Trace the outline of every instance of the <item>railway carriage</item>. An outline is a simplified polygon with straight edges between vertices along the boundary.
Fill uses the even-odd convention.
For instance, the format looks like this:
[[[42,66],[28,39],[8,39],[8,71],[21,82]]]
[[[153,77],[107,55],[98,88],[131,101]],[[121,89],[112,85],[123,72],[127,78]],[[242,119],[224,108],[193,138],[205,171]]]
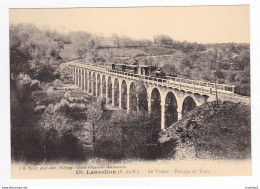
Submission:
[[[165,76],[164,72],[163,72],[161,67],[146,65],[132,65],[118,64],[114,64],[113,62],[112,66],[112,70],[114,70],[124,72],[130,73],[138,75],[154,77],[158,77],[163,78]]]

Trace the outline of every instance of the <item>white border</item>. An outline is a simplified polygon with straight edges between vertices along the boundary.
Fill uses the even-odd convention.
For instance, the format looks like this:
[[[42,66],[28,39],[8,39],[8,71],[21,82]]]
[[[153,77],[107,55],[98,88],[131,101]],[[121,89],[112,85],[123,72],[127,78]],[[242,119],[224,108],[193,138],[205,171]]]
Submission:
[[[210,189],[229,188],[242,189],[251,186],[256,186],[260,187],[260,134],[260,86],[258,83],[258,70],[260,70],[260,30],[258,25],[260,25],[260,2],[256,0],[181,0],[177,1],[163,0],[102,0],[98,1],[68,0],[1,0],[0,3],[0,61],[0,84],[1,88],[0,99],[1,103],[0,108],[0,187],[5,186],[27,186],[28,189],[35,188],[113,188],[157,188],[201,188]],[[204,5],[236,5],[238,4],[250,4],[251,26],[251,75],[252,97],[252,152],[252,163],[253,167],[252,172],[253,175],[249,177],[207,177],[185,178],[163,178],[109,179],[88,179],[54,180],[10,180],[10,123],[9,68],[9,8],[50,8],[83,7],[115,7],[138,6],[181,6]]]

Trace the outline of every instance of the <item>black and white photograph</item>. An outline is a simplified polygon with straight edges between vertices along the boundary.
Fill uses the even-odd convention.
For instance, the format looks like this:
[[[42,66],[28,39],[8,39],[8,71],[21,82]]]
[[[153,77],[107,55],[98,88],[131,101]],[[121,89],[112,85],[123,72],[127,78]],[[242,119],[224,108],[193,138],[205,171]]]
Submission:
[[[85,6],[73,7],[8,7],[8,54],[9,62],[6,62],[8,78],[5,82],[9,85],[8,99],[1,98],[9,104],[8,124],[10,147],[9,145],[10,178],[15,180],[26,179],[97,179],[147,178],[216,177],[254,176],[254,156],[253,139],[256,133],[252,132],[256,115],[251,108],[251,96],[255,101],[252,75],[256,75],[252,61],[252,43],[255,39],[251,35],[251,11],[255,11],[253,6],[249,4],[152,6],[119,6],[109,6],[91,7]],[[253,182],[241,188],[259,188]],[[31,188],[25,185],[16,185],[22,188]]]
[[[10,85],[11,107],[11,154],[12,162],[15,166],[12,173],[17,174],[17,168],[27,171],[29,167],[21,167],[24,162],[29,163],[35,171],[71,170],[77,174],[88,176],[105,175],[109,176],[168,175],[196,174],[214,175],[214,170],[198,170],[164,169],[165,164],[175,164],[176,160],[186,161],[199,160],[202,165],[203,161],[230,160],[247,163],[248,169],[235,170],[234,174],[250,174],[251,145],[250,96],[250,54],[249,31],[249,6],[163,7],[121,8],[26,9],[10,9]],[[162,166],[145,170],[146,162]],[[128,164],[132,165],[145,166],[141,169],[128,170]],[[80,166],[69,166],[76,162]],[[235,29],[237,35],[232,35]],[[93,170],[87,167],[93,165]],[[212,24],[219,26],[212,28]],[[112,168],[108,167],[112,163]]]

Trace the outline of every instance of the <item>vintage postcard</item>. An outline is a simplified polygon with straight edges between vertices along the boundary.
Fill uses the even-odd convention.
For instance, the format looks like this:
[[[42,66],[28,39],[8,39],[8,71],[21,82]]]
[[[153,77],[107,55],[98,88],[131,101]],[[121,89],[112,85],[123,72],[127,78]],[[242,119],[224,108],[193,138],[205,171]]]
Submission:
[[[90,8],[30,9],[9,9],[10,25],[9,29],[10,39],[10,92],[11,114],[11,178],[17,179],[97,178],[140,177],[194,177],[217,176],[251,176],[251,126],[250,59],[250,5],[238,6],[203,6],[167,7]]]

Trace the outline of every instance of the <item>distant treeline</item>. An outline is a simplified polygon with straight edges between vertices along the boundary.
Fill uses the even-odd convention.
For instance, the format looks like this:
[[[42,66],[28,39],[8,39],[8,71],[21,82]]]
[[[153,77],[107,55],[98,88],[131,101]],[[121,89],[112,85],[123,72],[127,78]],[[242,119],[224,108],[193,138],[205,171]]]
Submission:
[[[89,62],[95,64],[103,64],[107,62],[122,62],[127,64],[136,63],[155,65],[161,66],[168,75],[208,81],[213,82],[215,78],[214,74],[217,74],[218,82],[232,85],[236,85],[236,93],[244,95],[250,96],[250,44],[244,44],[229,43],[223,44],[202,44],[177,41],[166,35],[155,35],[153,40],[138,40],[125,36],[119,36],[116,34],[106,37],[99,36],[88,32],[71,32],[66,34],[62,34],[56,31],[45,29],[40,29],[31,24],[18,24],[10,26],[10,48],[11,70],[11,75],[13,79],[21,73],[27,74],[33,79],[43,82],[49,82],[59,78],[60,73],[58,68],[60,63],[77,58],[84,58]],[[166,55],[170,55],[170,58],[155,58],[148,56],[154,56]],[[129,60],[126,59],[122,60],[119,59],[126,56],[133,57]],[[112,46],[114,50],[109,50]]]

